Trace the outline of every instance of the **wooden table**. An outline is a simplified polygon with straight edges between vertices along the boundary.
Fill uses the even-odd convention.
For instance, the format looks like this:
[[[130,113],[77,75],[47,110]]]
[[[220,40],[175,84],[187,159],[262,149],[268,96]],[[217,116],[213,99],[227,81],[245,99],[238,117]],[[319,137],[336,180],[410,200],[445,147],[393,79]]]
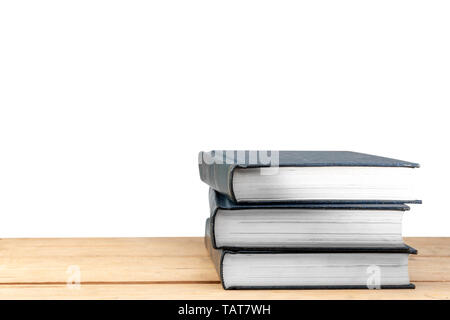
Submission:
[[[419,255],[410,257],[410,274],[412,282],[416,284],[416,290],[240,290],[226,291],[222,289],[216,272],[203,245],[203,238],[84,238],[62,239],[0,239],[0,299],[187,299],[450,299],[450,238],[406,238],[405,242],[419,250]],[[78,275],[81,280],[80,285],[75,284]],[[67,286],[68,280],[74,282]]]

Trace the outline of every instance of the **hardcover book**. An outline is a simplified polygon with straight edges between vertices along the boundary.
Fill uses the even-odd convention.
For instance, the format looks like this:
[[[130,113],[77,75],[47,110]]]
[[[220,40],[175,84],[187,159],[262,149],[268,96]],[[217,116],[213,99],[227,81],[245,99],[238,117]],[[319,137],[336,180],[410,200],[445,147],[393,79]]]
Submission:
[[[414,195],[413,184],[414,169],[420,166],[416,163],[360,153],[343,151],[225,151],[216,150],[209,152],[199,152],[199,169],[201,180],[208,184],[212,188],[239,203],[270,202],[336,203],[421,203]]]
[[[301,249],[292,249],[288,251],[268,250],[249,251],[245,250],[222,250],[213,248],[210,235],[210,223],[207,219],[206,225],[205,244],[221,280],[224,289],[365,289],[414,289],[414,285],[410,283],[408,271],[408,255],[417,252],[408,246],[394,251],[380,248],[376,251],[365,252],[361,251],[350,252],[346,250],[342,251],[338,248],[330,248],[319,251],[305,251]]]
[[[335,248],[364,251],[375,251],[381,248],[394,250],[405,248],[402,237],[402,214],[410,208],[402,204],[315,204],[293,203],[237,204],[211,188],[209,193],[211,234],[212,246],[216,248],[257,250],[275,248],[279,249],[300,248],[308,249]]]

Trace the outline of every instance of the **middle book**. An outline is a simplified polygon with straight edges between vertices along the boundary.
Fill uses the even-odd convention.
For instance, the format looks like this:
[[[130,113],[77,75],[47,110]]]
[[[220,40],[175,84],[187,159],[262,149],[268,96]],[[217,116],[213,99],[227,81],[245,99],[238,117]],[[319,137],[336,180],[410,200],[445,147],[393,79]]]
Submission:
[[[402,234],[402,217],[404,212],[410,209],[407,205],[399,204],[328,204],[276,203],[258,203],[238,204],[211,188],[209,192],[211,241],[214,248],[219,249],[247,249],[251,250],[274,249],[310,248],[316,252],[324,248],[331,248],[348,249],[353,252],[358,251],[378,251],[381,247],[385,250],[390,248],[394,251],[403,248],[409,248],[403,243]]]

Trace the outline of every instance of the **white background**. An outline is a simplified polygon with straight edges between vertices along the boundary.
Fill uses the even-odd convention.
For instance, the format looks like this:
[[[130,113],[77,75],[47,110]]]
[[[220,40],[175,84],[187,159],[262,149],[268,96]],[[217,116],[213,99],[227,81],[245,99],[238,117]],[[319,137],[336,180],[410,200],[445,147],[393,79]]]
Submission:
[[[0,11],[0,237],[139,236],[202,236],[208,209],[207,186],[199,180],[197,165],[197,151],[214,149],[349,150],[376,154],[420,163],[418,182],[423,205],[415,206],[405,217],[404,235],[450,236],[449,175],[450,39],[450,3],[446,1],[210,1],[59,1],[1,1]]]

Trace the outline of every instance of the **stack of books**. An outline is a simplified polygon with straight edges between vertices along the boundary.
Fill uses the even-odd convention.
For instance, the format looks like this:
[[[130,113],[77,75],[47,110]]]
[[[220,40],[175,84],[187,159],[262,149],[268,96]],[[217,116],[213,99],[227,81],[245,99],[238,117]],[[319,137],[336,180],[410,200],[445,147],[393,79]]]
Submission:
[[[404,243],[402,237],[402,215],[410,209],[405,203],[422,203],[414,197],[412,180],[418,164],[394,159],[353,152],[328,151],[212,151],[199,153],[199,167],[201,180],[209,185],[210,216],[207,220],[205,242],[225,289],[249,289],[302,288],[306,289],[347,288],[415,288],[410,282],[408,271],[408,256],[418,252]]]

